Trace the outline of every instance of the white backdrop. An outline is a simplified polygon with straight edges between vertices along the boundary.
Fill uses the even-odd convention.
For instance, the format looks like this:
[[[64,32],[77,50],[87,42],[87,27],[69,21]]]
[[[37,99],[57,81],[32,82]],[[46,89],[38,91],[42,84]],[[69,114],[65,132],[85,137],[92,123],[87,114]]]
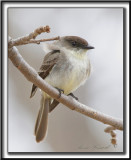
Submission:
[[[28,9],[20,8],[8,8],[8,33],[12,38],[16,38],[28,34],[38,27],[49,25],[51,29],[51,33],[42,34],[39,38],[50,38],[56,36],[75,35],[86,39],[95,49],[88,52],[91,63],[93,67],[93,71],[91,76],[84,86],[78,89],[75,93],[81,103],[85,104],[109,115],[123,119],[123,8],[71,8],[26,8]],[[26,80],[24,76],[14,67],[10,60],[8,62],[8,79],[9,77],[8,86],[8,151],[11,152],[123,152],[123,134],[121,131],[117,131],[117,147],[113,147],[110,143],[110,135],[104,133],[105,125],[81,114],[68,109],[68,108],[63,105],[59,105],[49,116],[49,120],[48,133],[46,139],[40,143],[36,143],[34,135],[33,136],[35,122],[40,104],[40,94],[39,90],[32,99],[29,98],[32,84]],[[40,45],[32,44],[28,45],[17,47],[25,60],[38,71],[44,56],[44,52]]]

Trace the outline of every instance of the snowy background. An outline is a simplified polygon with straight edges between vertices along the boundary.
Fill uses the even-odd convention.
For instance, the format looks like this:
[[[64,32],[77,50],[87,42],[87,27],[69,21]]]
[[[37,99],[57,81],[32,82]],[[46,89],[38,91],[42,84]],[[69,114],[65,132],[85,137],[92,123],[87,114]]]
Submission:
[[[51,33],[45,33],[37,38],[49,38],[57,36],[76,35],[88,40],[89,44],[95,47],[95,49],[88,52],[88,53],[93,69],[91,76],[87,81],[84,86],[80,87],[74,94],[78,97],[80,102],[106,114],[123,119],[123,8],[55,8],[8,8],[8,33],[12,38],[16,38],[28,34],[38,27],[49,25],[51,29]],[[8,86],[8,151],[11,152],[123,152],[123,132],[117,130],[117,147],[114,148],[110,143],[110,135],[104,133],[105,125],[99,122],[89,118],[79,113],[70,110],[63,105],[59,105],[49,116],[48,134],[45,140],[40,143],[35,143],[34,131],[34,127],[40,104],[40,94],[39,90],[32,99],[29,98],[32,84],[26,80],[24,76],[14,67],[10,60],[8,62],[8,79],[9,77]],[[28,45],[17,47],[25,60],[34,68],[38,71],[45,54],[40,45],[32,44]]]

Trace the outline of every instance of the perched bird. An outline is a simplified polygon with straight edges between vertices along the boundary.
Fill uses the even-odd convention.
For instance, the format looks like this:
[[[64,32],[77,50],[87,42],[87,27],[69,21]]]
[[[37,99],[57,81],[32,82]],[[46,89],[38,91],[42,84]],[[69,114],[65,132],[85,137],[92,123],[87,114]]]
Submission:
[[[75,97],[72,93],[74,91],[83,84],[89,76],[91,71],[91,67],[90,62],[86,53],[89,49],[94,49],[94,47],[90,46],[89,45],[87,41],[82,38],[75,36],[66,36],[62,37],[58,40],[52,43],[48,44],[47,43],[47,48],[51,51],[45,55],[43,62],[40,68],[39,75],[41,77],[47,82],[54,87],[59,90],[60,94],[62,92],[67,95],[71,95]],[[52,111],[59,103],[58,101],[54,99],[44,92],[42,94],[41,105],[36,122],[35,127],[35,131],[36,141],[39,142],[45,137],[47,128],[48,118],[48,113]],[[35,93],[38,87],[33,84],[32,88],[31,95],[30,97],[34,96]]]

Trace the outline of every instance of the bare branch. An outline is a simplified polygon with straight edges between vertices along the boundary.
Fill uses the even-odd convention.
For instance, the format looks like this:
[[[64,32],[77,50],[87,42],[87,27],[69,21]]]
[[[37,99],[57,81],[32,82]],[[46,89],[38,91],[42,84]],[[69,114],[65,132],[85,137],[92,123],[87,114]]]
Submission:
[[[58,37],[60,36],[48,39],[41,39],[39,40],[31,39],[27,41],[23,41],[23,39],[21,42],[21,40],[17,42],[17,40],[14,41],[16,42],[12,42],[14,43],[13,46],[23,45],[27,44],[32,43],[40,44],[40,42],[51,41],[55,40],[59,40],[60,37]],[[11,45],[9,44],[11,46],[13,45],[11,43]],[[12,47],[9,47],[9,49],[10,48]]]
[[[16,47],[12,47],[14,48],[10,48],[9,51],[8,56],[12,62],[24,75],[27,79],[37,86],[42,90],[55,99],[69,108],[76,111],[81,113],[89,117],[99,121],[105,124],[111,125],[112,126],[116,129],[121,130],[123,130],[123,124],[122,120],[114,118],[108,115],[102,113],[98,111],[97,111],[91,107],[85,106],[87,105],[82,104],[75,100],[70,97],[66,96],[67,95],[62,94],[60,98],[58,98],[59,96],[59,92],[53,87],[44,81],[37,73],[22,57],[19,53],[19,52]]]
[[[10,47],[21,45],[26,44],[28,43],[24,43],[30,41],[31,39],[35,39],[36,37],[42,33],[46,32],[49,33],[50,31],[50,30],[49,26],[45,26],[47,27],[40,27],[35,30],[31,33],[25,36],[15,39],[11,40],[13,39],[10,39],[8,44],[8,48],[12,48]]]

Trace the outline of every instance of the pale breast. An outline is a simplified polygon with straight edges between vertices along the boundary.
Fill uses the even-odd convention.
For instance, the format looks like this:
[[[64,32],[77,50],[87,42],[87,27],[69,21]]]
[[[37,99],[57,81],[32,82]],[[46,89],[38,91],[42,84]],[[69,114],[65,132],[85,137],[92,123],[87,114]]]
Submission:
[[[74,91],[75,90],[81,85],[83,84],[88,77],[90,72],[90,63],[88,59],[88,57],[83,58],[85,59],[80,59],[69,56],[71,57],[65,57],[58,62],[53,68],[49,75],[45,80],[50,84],[55,87],[62,89],[63,89],[65,94],[69,94],[69,93]]]

